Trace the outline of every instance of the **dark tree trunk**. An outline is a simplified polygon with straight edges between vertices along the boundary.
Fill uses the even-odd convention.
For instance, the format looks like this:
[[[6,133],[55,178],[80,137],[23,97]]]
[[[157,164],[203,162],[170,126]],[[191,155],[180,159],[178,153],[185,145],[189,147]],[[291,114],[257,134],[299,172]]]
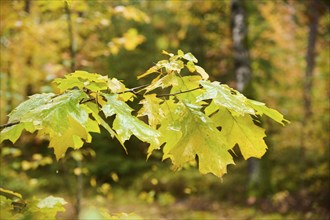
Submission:
[[[67,1],[63,4],[65,4],[65,11],[67,18],[68,31],[69,43],[69,47],[68,49],[70,53],[70,72],[74,72],[76,68],[76,44],[74,36],[71,14],[72,13],[69,5]],[[75,210],[75,214],[77,218],[79,217],[81,210],[81,205],[83,198],[83,189],[84,191],[83,182],[83,177],[82,173],[80,173],[76,175],[76,193],[75,198],[76,196]],[[76,164],[76,165],[78,169],[82,170],[82,161],[77,159]]]
[[[306,58],[305,56],[306,64],[306,68],[304,78],[303,99],[304,109],[304,113],[302,121],[300,159],[301,162],[300,165],[301,172],[304,172],[305,166],[305,150],[307,146],[307,141],[311,133],[311,128],[309,125],[312,118],[313,113],[312,108],[312,100],[313,78],[313,73],[315,65],[315,48],[318,31],[318,27],[320,14],[320,8],[322,8],[321,1],[317,0],[309,0],[306,5],[307,7],[307,13],[309,21],[308,27],[309,31],[307,41]],[[300,181],[303,188],[305,184],[304,179]]]
[[[318,9],[319,5],[319,1],[317,0],[311,0],[307,6],[308,7],[309,27],[308,42],[306,54],[306,66],[304,86],[304,114],[305,120],[308,120],[312,114],[312,97],[311,99],[313,80],[313,72],[315,65],[315,49],[317,33],[318,26],[319,20],[319,11]]]
[[[254,92],[251,83],[252,73],[250,65],[250,59],[248,45],[248,32],[247,17],[244,2],[245,4],[245,0],[231,0],[231,27],[233,46],[233,54],[234,72],[236,79],[236,86],[237,90],[252,98]],[[248,161],[248,187],[247,192],[249,198],[254,198],[263,194],[267,193],[268,189],[270,186],[270,173],[269,166],[265,166],[268,162],[266,157],[262,163],[259,159],[251,158]],[[254,202],[254,199],[250,200],[250,202]]]
[[[237,86],[237,91],[243,92],[245,88],[250,81],[251,77],[251,72],[250,63],[249,52],[247,44],[247,35],[248,31],[247,26],[247,20],[244,5],[244,0],[231,0],[231,26],[233,45],[233,49],[234,69],[236,78]]]
[[[25,3],[24,6],[24,10],[26,13],[30,13],[31,4],[31,0],[25,0],[24,3]]]

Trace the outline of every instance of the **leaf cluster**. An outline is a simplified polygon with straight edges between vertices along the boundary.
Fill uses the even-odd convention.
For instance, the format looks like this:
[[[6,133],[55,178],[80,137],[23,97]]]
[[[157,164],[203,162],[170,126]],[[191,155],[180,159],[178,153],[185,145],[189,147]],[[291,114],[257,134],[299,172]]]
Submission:
[[[168,58],[158,62],[137,78],[139,79],[154,76],[150,83],[139,90],[126,88],[124,84],[117,79],[83,71],[77,71],[54,81],[60,94],[49,93],[37,94],[32,96],[13,110],[9,115],[9,123],[14,124],[1,131],[1,142],[7,139],[15,143],[24,129],[31,133],[36,131],[38,136],[49,138],[49,146],[53,148],[57,159],[62,158],[69,147],[76,149],[81,148],[85,142],[90,143],[92,139],[91,133],[100,131],[100,126],[104,127],[112,137],[117,139],[125,149],[124,143],[133,135],[142,141],[150,144],[148,151],[148,157],[156,150],[163,148],[163,159],[169,158],[177,169],[198,158],[199,169],[202,174],[211,173],[221,178],[227,171],[227,165],[235,163],[230,152],[237,143],[244,158],[256,157],[260,158],[265,152],[267,147],[264,141],[265,133],[264,129],[259,126],[261,116],[265,115],[283,125],[287,122],[279,112],[268,107],[263,103],[249,99],[237,91],[224,84],[209,81],[209,76],[203,68],[197,65],[198,61],[191,53],[185,53],[180,50],[175,54],[162,51]],[[137,110],[130,108],[128,102],[140,97],[141,108]],[[146,116],[147,122],[139,119]],[[112,123],[108,122],[107,118],[113,118]]]

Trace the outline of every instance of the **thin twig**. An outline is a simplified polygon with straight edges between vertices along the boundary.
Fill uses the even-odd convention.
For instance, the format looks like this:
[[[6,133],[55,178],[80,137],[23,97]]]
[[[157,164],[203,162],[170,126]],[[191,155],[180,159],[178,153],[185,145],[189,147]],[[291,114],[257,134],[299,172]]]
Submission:
[[[91,101],[95,101],[95,98],[91,98],[84,100],[83,98],[79,103],[79,104],[83,104]]]
[[[6,128],[9,127],[16,125],[20,123],[18,120],[17,122],[13,122],[1,125],[0,124],[0,129]]]
[[[150,85],[151,84],[146,84],[144,85],[143,85],[129,89],[126,90],[122,92],[117,93],[117,94],[121,94],[129,92],[133,92],[135,94],[138,92],[136,90],[145,88],[146,87]]]
[[[199,87],[192,89],[178,92],[174,93],[164,94],[160,94],[156,96],[158,97],[173,96],[180,94],[186,93],[197,90],[202,88],[202,86],[199,86]]]
[[[158,94],[157,97],[162,97],[173,96],[190,92],[203,88],[201,85],[200,86],[192,89],[187,90],[174,93],[162,94]],[[118,94],[122,94],[128,92],[134,92],[132,93],[136,94],[136,91],[135,90],[143,88],[148,86],[150,84],[145,84],[147,85],[144,85],[129,89],[122,92],[116,93]],[[0,129],[7,128],[5,127],[10,127],[16,125],[20,123],[18,120],[17,122],[13,122],[1,125],[0,124]],[[80,104],[83,104],[88,102],[95,101],[95,98],[88,98],[90,99],[82,100],[78,103]]]

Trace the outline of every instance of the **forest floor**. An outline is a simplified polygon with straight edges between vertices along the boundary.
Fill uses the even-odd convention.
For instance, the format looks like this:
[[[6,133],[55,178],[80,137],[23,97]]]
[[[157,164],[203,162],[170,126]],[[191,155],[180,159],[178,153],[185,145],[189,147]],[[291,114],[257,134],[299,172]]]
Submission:
[[[84,216],[88,216],[88,213],[101,207],[108,211],[112,215],[119,213],[133,213],[139,216],[143,219],[152,219],[167,220],[178,219],[182,220],[205,219],[224,220],[231,219],[248,220],[252,219],[263,220],[296,220],[305,219],[316,220],[320,219],[325,220],[330,219],[330,216],[319,216],[311,212],[304,212],[296,210],[290,210],[283,213],[279,211],[269,210],[252,205],[246,205],[244,206],[235,204],[225,201],[211,201],[206,198],[194,196],[179,200],[173,201],[167,204],[163,202],[159,201],[146,200],[141,194],[137,194],[133,191],[126,191],[120,190],[115,192],[107,199],[99,197],[84,199],[82,205],[82,212]],[[59,219],[74,219],[74,207],[71,202],[66,205],[66,212],[58,214]],[[137,219],[132,217],[128,219]],[[89,220],[93,218],[85,218]]]

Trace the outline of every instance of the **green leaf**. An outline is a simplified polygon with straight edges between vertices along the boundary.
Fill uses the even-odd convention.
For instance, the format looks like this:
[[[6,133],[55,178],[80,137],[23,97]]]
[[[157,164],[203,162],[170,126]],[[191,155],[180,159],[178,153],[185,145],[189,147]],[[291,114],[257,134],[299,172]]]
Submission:
[[[91,142],[91,136],[88,132],[100,132],[97,122],[93,121],[89,116],[89,111],[79,103],[82,100],[88,98],[87,94],[79,90],[71,90],[55,97],[54,94],[42,94],[37,96],[33,96],[28,100],[17,107],[9,116],[9,121],[19,121],[20,123],[11,127],[9,127],[1,131],[1,141],[8,139],[14,142],[18,139],[23,129],[24,129],[32,133],[36,130],[38,130],[38,135],[42,137],[47,137],[50,141],[49,146],[54,148],[54,151],[57,159],[61,158],[69,147],[77,149],[83,146],[83,139],[87,142]],[[38,105],[35,104],[31,101],[35,101]]]
[[[263,138],[266,137],[264,129],[254,124],[253,120],[251,116],[247,114],[242,116],[233,116],[229,111],[229,110],[221,106],[216,113],[210,118],[216,122],[216,126],[221,128],[222,136],[226,138],[228,144],[232,149],[237,143],[245,160],[251,157],[261,158],[266,152],[267,146]],[[205,112],[212,112],[207,110],[206,108]]]
[[[153,73],[158,72],[159,69],[161,69],[161,66],[153,66],[150,68],[145,72],[137,77],[139,79],[143,78]]]
[[[248,99],[247,102],[248,106],[249,105],[256,110],[256,114],[260,115],[261,117],[264,113],[266,115],[277,122],[283,125],[286,125],[283,123],[289,123],[289,121],[285,119],[284,119],[283,115],[276,110],[268,107],[264,104],[266,103],[259,102],[254,100]]]
[[[69,116],[83,124],[87,122],[88,118],[88,112],[84,109],[79,106],[80,101],[89,97],[85,93],[79,90],[72,90],[65,93],[55,97],[47,103],[29,111],[19,120],[22,122],[33,122],[34,125],[40,126],[44,128],[50,129],[57,133],[61,133],[61,132],[69,127],[68,121],[67,120]]]
[[[152,143],[159,143],[158,137],[160,136],[158,131],[150,127],[146,124],[137,118],[131,115],[132,109],[124,102],[118,99],[118,95],[114,94],[110,95],[111,94],[103,94],[107,101],[107,102],[102,108],[102,110],[107,117],[112,117],[110,116],[116,115],[112,128],[116,131],[118,139],[125,149],[124,142],[129,139],[131,135],[134,135],[141,140],[145,142]]]
[[[40,106],[50,102],[51,100],[55,95],[54,93],[43,93],[41,94],[36,94],[29,97],[29,99],[23,102],[14,109],[9,115],[9,122],[16,122],[21,121],[21,119],[25,114],[31,110],[36,108]]]
[[[205,93],[196,98],[199,101],[204,100],[213,99],[214,103],[219,106],[222,106],[230,110],[231,113],[235,115],[243,115],[247,113],[252,115],[256,114],[255,113],[254,109],[247,104],[247,98],[240,93],[223,84],[220,85],[220,83],[216,81],[214,82],[201,81],[200,83],[203,87],[205,89]]]
[[[21,134],[24,129],[32,133],[36,130],[36,129],[32,119],[31,121],[27,114],[31,111],[37,108],[50,102],[55,95],[56,94],[50,93],[44,93],[42,94],[37,94],[29,97],[29,99],[17,106],[9,115],[9,120],[8,120],[10,123],[15,122],[19,122],[19,124],[9,127],[6,128],[1,131],[0,139],[0,143],[7,139],[14,143],[17,141]]]

